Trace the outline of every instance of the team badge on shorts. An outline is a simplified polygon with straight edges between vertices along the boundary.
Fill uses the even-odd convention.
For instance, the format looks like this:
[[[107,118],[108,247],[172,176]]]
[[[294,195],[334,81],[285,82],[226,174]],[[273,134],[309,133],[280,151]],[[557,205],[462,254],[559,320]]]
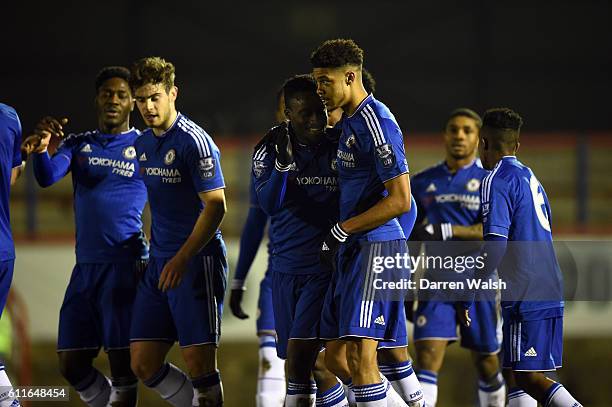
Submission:
[[[135,159],[137,154],[135,148],[132,146],[127,146],[129,147],[124,148],[122,152],[123,155],[125,159],[130,160]]]
[[[376,153],[378,158],[380,162],[384,168],[388,168],[394,165],[396,161],[395,155],[392,148],[389,144],[384,144],[376,147]]]
[[[471,192],[477,192],[480,186],[480,182],[478,179],[474,178],[471,178],[466,185],[466,189]]]
[[[215,173],[215,161],[213,157],[206,157],[199,160],[198,164],[198,168],[199,172],[201,178],[205,179],[206,178],[210,178],[214,177]]]
[[[174,149],[169,149],[165,155],[164,159],[164,163],[167,165],[169,165],[173,163],[176,157],[176,153]]]
[[[416,325],[419,327],[423,327],[427,322],[427,320],[425,316],[424,315],[420,315],[417,319],[416,321]]]

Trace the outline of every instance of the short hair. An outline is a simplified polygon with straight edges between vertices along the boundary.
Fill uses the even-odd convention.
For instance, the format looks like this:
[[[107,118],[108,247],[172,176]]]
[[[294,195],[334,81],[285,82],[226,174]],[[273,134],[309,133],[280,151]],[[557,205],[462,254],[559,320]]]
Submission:
[[[516,148],[519,142],[520,129],[523,123],[521,116],[510,108],[493,108],[486,111],[483,117],[483,126],[491,130],[492,139],[491,141],[493,150],[508,152]]]
[[[376,86],[376,82],[373,76],[367,69],[363,68],[362,69],[362,79],[363,85],[367,93],[375,93]]]
[[[132,65],[130,85],[133,90],[147,84],[163,84],[167,93],[174,86],[175,74],[175,68],[173,64],[160,57],[147,57],[137,61]]]
[[[447,119],[446,124],[449,124],[450,120],[456,117],[466,117],[474,120],[478,128],[481,128],[482,124],[482,120],[479,114],[469,108],[465,108],[461,107],[463,108],[458,108],[451,111]]]
[[[519,134],[523,121],[521,116],[510,108],[493,108],[486,111],[483,118],[483,125],[492,128],[502,130],[512,130]]]
[[[285,106],[287,106],[289,100],[293,99],[300,93],[312,93],[316,95],[317,87],[316,83],[312,76],[308,74],[302,74],[300,75],[296,75],[286,80],[282,88],[284,94],[285,102]]]
[[[310,56],[310,60],[314,68],[335,68],[349,65],[353,65],[361,68],[364,61],[364,51],[351,39],[335,39],[323,42]]]
[[[108,80],[112,78],[119,78],[124,80],[129,83],[130,81],[130,71],[126,67],[120,66],[108,66],[101,69],[98,73],[95,80],[95,88],[97,93],[101,86]]]

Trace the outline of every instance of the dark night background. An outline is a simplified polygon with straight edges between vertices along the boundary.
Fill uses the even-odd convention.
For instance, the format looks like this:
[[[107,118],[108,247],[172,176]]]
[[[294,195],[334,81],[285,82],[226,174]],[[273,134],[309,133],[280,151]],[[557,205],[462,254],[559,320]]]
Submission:
[[[177,65],[178,107],[215,136],[250,134],[264,131],[270,124],[275,89],[291,74],[310,71],[308,55],[323,39],[352,36],[366,52],[365,64],[378,80],[377,96],[392,109],[405,132],[437,131],[447,112],[462,104],[480,111],[493,106],[508,105],[524,115],[526,131],[612,130],[609,99],[612,92],[612,42],[609,1],[531,1],[495,2],[475,0],[460,2],[443,1],[427,2],[179,2],[175,1],[42,3],[3,4],[1,22],[3,55],[0,69],[1,101],[17,107],[26,131],[46,113],[71,117],[71,132],[95,127],[93,108],[93,81],[98,70],[105,65],[130,64],[134,59],[151,55],[163,56]],[[142,125],[137,114],[132,115],[137,125]]]

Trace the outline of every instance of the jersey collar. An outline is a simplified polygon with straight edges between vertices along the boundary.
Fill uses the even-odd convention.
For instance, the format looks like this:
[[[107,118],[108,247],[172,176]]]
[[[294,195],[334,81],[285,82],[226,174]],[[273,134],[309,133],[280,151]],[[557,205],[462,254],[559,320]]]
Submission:
[[[352,115],[348,116],[349,119],[356,115],[359,112],[363,109],[363,107],[374,99],[372,93],[370,93],[358,106],[354,113]]]

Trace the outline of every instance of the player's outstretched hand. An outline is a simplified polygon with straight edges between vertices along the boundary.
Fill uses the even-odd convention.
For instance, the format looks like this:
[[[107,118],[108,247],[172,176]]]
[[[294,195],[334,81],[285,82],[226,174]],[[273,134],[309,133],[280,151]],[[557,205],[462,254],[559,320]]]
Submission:
[[[230,297],[230,308],[233,315],[240,319],[246,319],[250,316],[244,312],[242,308],[242,302],[244,291],[241,287],[237,289],[232,289]]]
[[[185,272],[186,272],[188,260],[177,254],[166,263],[160,275],[158,286],[159,289],[164,292],[170,289],[177,287],[180,283]]]
[[[340,244],[345,242],[350,235],[341,228],[340,224],[336,224],[330,231],[322,243],[320,251],[320,260],[323,265],[333,270],[335,270],[337,255]]]
[[[461,304],[456,304],[456,314],[459,321],[459,322],[462,326],[469,327],[471,326],[471,319],[469,313],[469,309],[464,306]]]
[[[444,223],[440,224],[426,224],[415,226],[412,233],[411,232],[410,240],[415,241],[445,241],[450,239],[453,237],[452,226],[450,223]]]
[[[287,167],[292,164],[294,160],[292,150],[292,146],[289,134],[288,125],[286,122],[274,127],[269,131],[268,135],[274,143],[277,154],[277,160],[278,164],[282,167]]]
[[[26,151],[28,154],[33,152],[38,153],[42,153],[46,151],[52,137],[64,138],[63,128],[68,122],[67,118],[56,119],[50,116],[47,116],[40,120],[37,124],[31,136],[27,137],[22,144],[22,151]]]

